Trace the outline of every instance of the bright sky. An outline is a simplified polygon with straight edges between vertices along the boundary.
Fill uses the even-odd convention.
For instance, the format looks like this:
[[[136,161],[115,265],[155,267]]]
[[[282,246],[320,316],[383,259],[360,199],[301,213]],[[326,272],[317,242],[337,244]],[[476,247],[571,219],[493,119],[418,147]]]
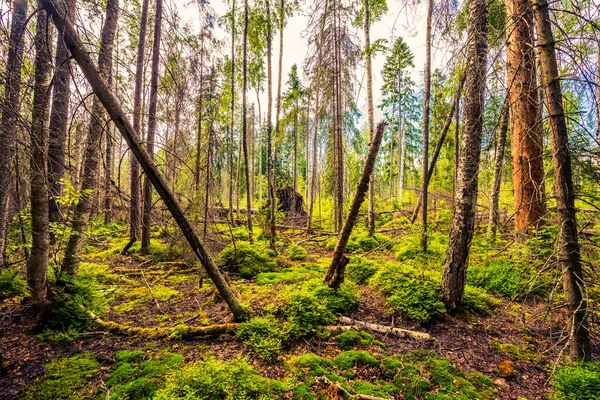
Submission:
[[[371,31],[371,41],[373,42],[378,39],[385,39],[389,41],[401,35],[410,47],[415,57],[414,63],[416,67],[413,72],[413,80],[418,84],[422,84],[422,74],[425,57],[425,4],[421,4],[415,8],[404,7],[399,0],[391,0],[388,4],[389,11],[382,19],[374,25]],[[306,15],[297,15],[290,19],[284,31],[283,82],[285,84],[288,72],[293,64],[297,64],[301,72],[307,50],[307,41],[302,36],[308,21]],[[380,90],[382,83],[381,72],[387,55],[380,53],[373,58],[374,93],[373,93],[375,104],[379,104],[381,99]],[[188,5],[190,0],[175,0],[177,4],[184,23],[190,23],[193,27],[198,27],[197,7]],[[366,100],[364,72],[364,66],[362,62],[357,73],[358,79],[363,81],[363,87],[358,96],[358,106],[363,114],[366,115]],[[279,34],[275,34],[273,45],[273,71],[275,77],[278,72],[279,42]],[[210,1],[211,5],[219,16],[224,14],[229,10],[226,1]],[[440,49],[433,49],[433,67],[441,66],[445,55]],[[229,34],[218,28],[215,33],[219,37],[229,40]],[[362,44],[363,32],[358,30],[356,33]],[[376,109],[375,121],[379,120],[382,114]],[[266,105],[266,93],[263,101],[261,97],[261,103]],[[273,84],[274,96],[276,95],[276,83]],[[306,83],[306,78],[302,73],[301,78]]]

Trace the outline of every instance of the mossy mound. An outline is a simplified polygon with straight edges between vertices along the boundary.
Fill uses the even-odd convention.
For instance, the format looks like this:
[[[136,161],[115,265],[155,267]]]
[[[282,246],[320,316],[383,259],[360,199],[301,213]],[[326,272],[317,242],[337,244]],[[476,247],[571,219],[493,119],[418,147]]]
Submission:
[[[276,254],[273,250],[267,249],[263,246],[257,243],[251,245],[249,242],[241,241],[236,241],[236,243],[228,245],[220,254],[217,261],[219,266],[231,272],[239,273],[240,277],[246,279],[251,278],[262,272],[268,272],[275,271],[279,265],[275,260]]]

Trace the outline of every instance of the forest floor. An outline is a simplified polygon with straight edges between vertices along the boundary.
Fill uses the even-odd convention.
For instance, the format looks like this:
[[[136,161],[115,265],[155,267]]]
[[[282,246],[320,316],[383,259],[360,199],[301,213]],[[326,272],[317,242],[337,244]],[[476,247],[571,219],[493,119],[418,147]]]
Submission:
[[[88,244],[80,273],[94,278],[107,304],[101,319],[131,327],[152,328],[172,328],[171,336],[153,337],[150,330],[145,334],[110,333],[100,326],[70,335],[39,334],[38,324],[28,307],[20,304],[21,298],[8,299],[0,304],[0,341],[2,368],[0,375],[0,399],[35,398],[45,383],[52,384],[48,366],[50,361],[86,354],[97,360],[89,374],[77,377],[72,389],[78,398],[118,398],[118,385],[124,383],[113,378],[121,350],[143,351],[143,360],[155,359],[168,352],[182,355],[184,364],[188,365],[210,354],[220,360],[239,360],[242,356],[264,377],[284,382],[292,374],[289,360],[311,352],[328,360],[338,360],[345,348],[335,334],[311,333],[275,348],[275,356],[267,360],[233,332],[199,337],[176,333],[179,326],[206,326],[231,323],[231,314],[197,264],[187,256],[171,252],[168,244],[155,242],[160,251],[152,256],[118,254],[127,238],[110,237]],[[541,297],[531,296],[518,302],[493,296],[494,304],[486,313],[441,314],[430,322],[414,322],[392,310],[382,291],[371,285],[359,283],[357,305],[344,315],[359,321],[429,333],[432,339],[426,340],[367,331],[373,340],[354,342],[353,349],[365,350],[379,360],[415,360],[423,354],[433,354],[443,361],[451,373],[446,381],[436,380],[435,369],[429,361],[418,362],[415,374],[429,382],[422,391],[393,393],[394,398],[426,398],[428,393],[441,395],[435,398],[477,398],[469,392],[461,392],[461,386],[473,381],[470,373],[480,373],[489,379],[488,389],[479,391],[487,398],[512,399],[541,399],[551,391],[550,378],[555,363],[561,359],[564,343],[557,345],[559,336],[563,333],[563,316],[558,313],[546,316],[546,303]],[[231,279],[232,287],[256,317],[271,314],[281,318],[285,300],[280,295],[307,280],[322,277],[332,252],[313,240],[302,243],[309,255],[304,261],[279,260],[279,271],[261,279]],[[385,364],[375,366],[357,359],[346,373],[336,363],[336,378],[351,393],[379,394],[378,398],[387,398],[381,394],[386,382],[395,377],[385,378]],[[376,260],[377,264],[398,262],[394,252],[386,245],[362,255]],[[284,398],[335,398],[313,380],[309,383],[311,395],[284,394]],[[364,381],[379,385],[362,392],[359,383]],[[297,242],[303,238],[288,231],[286,237]],[[152,379],[165,380],[165,371]],[[402,232],[398,231],[390,237],[402,238]],[[298,382],[310,380],[309,375],[303,375]],[[128,375],[133,379],[140,376],[139,372]]]

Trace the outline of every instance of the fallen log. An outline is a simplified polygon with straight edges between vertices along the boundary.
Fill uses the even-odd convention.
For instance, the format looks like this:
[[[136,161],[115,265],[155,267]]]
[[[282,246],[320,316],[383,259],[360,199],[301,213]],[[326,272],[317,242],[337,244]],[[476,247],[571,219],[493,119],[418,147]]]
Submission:
[[[379,333],[386,334],[392,334],[398,336],[405,336],[420,340],[430,340],[431,336],[430,334],[423,332],[409,330],[370,323],[359,321],[343,316],[339,316],[338,319],[340,323],[345,325],[335,325],[326,327],[326,330],[331,331],[337,331],[341,332],[353,329],[360,330],[368,330]]]

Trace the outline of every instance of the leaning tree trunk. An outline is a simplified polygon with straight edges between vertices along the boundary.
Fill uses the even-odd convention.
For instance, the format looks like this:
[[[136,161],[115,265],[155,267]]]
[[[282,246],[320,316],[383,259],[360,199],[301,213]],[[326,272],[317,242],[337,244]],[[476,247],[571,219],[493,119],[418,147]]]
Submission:
[[[63,32],[58,32],[56,47],[56,70],[54,75],[52,107],[50,115],[48,155],[48,179],[49,199],[48,203],[49,211],[49,219],[50,223],[56,223],[62,220],[58,199],[62,193],[62,184],[61,180],[64,175],[65,148],[67,133],[67,125],[69,113],[71,65],[68,52],[63,39]],[[71,19],[75,16],[76,0],[69,0],[67,4],[67,18]],[[54,240],[52,233],[50,238]]]
[[[30,158],[31,202],[31,227],[32,235],[31,252],[27,264],[27,280],[33,305],[40,311],[47,301],[47,274],[49,254],[49,237],[48,192],[46,169],[47,157],[47,150],[49,134],[47,125],[50,106],[50,85],[52,78],[52,58],[50,50],[51,27],[48,23],[47,13],[42,10],[37,13],[35,44],[36,54],[35,58],[34,91],[31,128],[30,132],[31,148]]]
[[[431,74],[432,19],[433,7],[433,0],[429,0],[428,4],[426,32],[426,53],[424,77],[424,107],[423,130],[423,152],[422,163],[423,173],[421,189],[421,194],[423,206],[422,215],[422,225],[421,246],[423,252],[427,252],[428,243],[427,222],[428,200],[428,185],[429,181],[428,176],[429,129],[430,119]]]
[[[547,211],[545,202],[542,128],[540,121],[540,100],[537,87],[535,53],[533,43],[533,14],[530,0],[506,0],[507,50],[508,91],[510,111],[511,146],[512,150],[515,222],[515,233],[520,236],[538,227]]]
[[[374,123],[373,85],[371,52],[370,37],[370,17],[369,0],[363,0],[364,14],[364,21],[363,25],[365,44],[366,76],[367,78],[367,104],[368,118],[369,140],[372,142],[375,128]],[[375,229],[375,179],[374,168],[373,170],[373,174],[370,179],[369,184],[369,196],[368,219],[368,230],[369,236],[373,236]],[[391,150],[389,154],[394,154]],[[392,180],[390,175],[390,177],[390,183]]]
[[[85,160],[81,184],[81,196],[74,210],[70,235],[62,265],[62,270],[68,274],[75,275],[78,271],[81,250],[83,246],[84,237],[89,223],[93,203],[94,193],[97,187],[100,151],[100,143],[103,130],[106,126],[104,119],[105,114],[99,99],[94,98],[91,113],[91,121],[88,133],[88,141],[85,153]],[[98,59],[98,67],[103,80],[107,78],[112,67],[112,53],[119,11],[119,0],[109,0],[107,4],[105,21],[101,35],[101,41]]]
[[[469,4],[469,15],[467,61],[462,141],[461,146],[463,150],[460,156],[458,175],[458,183],[454,206],[454,213],[450,231],[442,279],[443,299],[450,312],[462,305],[470,247],[474,231],[474,220],[477,201],[478,177],[481,148],[486,72],[487,50],[487,5],[485,0],[471,0]]]
[[[141,122],[142,93],[144,84],[144,61],[147,24],[148,6],[148,0],[143,0],[141,15],[140,27],[137,51],[136,68],[134,95],[133,123],[133,127],[138,137],[142,137]],[[141,190],[139,164],[132,153],[129,160],[130,166],[130,193],[131,199],[129,213],[130,220],[129,241],[122,251],[126,253],[133,244],[139,239],[140,231],[140,192]]]
[[[345,254],[345,249],[357,219],[362,204],[364,200],[369,187],[369,183],[382,139],[386,124],[385,122],[380,122],[376,132],[371,143],[359,182],[348,214],[338,237],[338,240],[333,255],[332,260],[325,277],[325,283],[330,287],[336,289],[343,283],[345,268],[349,261]]]
[[[508,120],[509,116],[508,105],[508,97],[504,103],[501,113],[501,119],[495,153],[494,170],[490,204],[489,225],[489,235],[493,238],[495,238],[499,224],[499,197],[501,182],[504,157],[506,142],[508,127]]]
[[[451,124],[453,118],[458,109],[458,106],[460,102],[462,91],[465,79],[465,75],[463,75],[460,80],[454,99],[439,138],[433,153],[426,177],[427,182],[427,186],[433,174],[435,166]],[[421,194],[419,197],[411,218],[411,222],[414,223],[418,215],[420,209],[423,203],[423,197]]]
[[[12,179],[12,162],[15,151],[19,112],[21,83],[21,72],[23,60],[27,11],[27,0],[14,0],[13,5],[13,12],[6,64],[6,70],[4,84],[4,100],[1,105],[2,116],[0,122],[0,266],[7,264],[5,246],[7,238],[10,190]]]
[[[590,360],[591,358],[585,282],[582,268],[575,207],[575,193],[574,189],[568,139],[568,131],[563,103],[563,98],[555,48],[555,42],[552,31],[548,5],[547,0],[534,0],[533,4],[537,41],[540,51],[542,83],[545,88],[545,96],[548,109],[554,173],[554,183],[557,206],[557,217],[559,229],[558,252],[558,260],[563,273],[563,288],[569,312],[569,337],[570,357],[574,360]]]
[[[156,130],[157,116],[158,82],[160,55],[160,47],[162,23],[162,0],[157,0],[156,4],[154,34],[153,41],[150,92],[148,122],[148,128],[146,146],[151,157],[154,158],[154,146]],[[149,176],[144,180],[143,197],[142,234],[141,247],[141,251],[149,254],[151,245],[150,241],[151,237],[151,214],[153,201],[152,198],[152,184],[149,180]]]
[[[236,319],[243,319],[245,315],[234,294],[212,259],[207,250],[199,239],[180,205],[169,190],[166,183],[158,171],[148,151],[139,144],[140,140],[128,119],[91,59],[73,25],[63,17],[64,13],[59,9],[55,0],[41,0],[42,5],[52,17],[57,28],[65,31],[65,41],[72,55],[98,98],[119,130],[147,176],[154,186],[163,201],[210,278],[229,307]]]

